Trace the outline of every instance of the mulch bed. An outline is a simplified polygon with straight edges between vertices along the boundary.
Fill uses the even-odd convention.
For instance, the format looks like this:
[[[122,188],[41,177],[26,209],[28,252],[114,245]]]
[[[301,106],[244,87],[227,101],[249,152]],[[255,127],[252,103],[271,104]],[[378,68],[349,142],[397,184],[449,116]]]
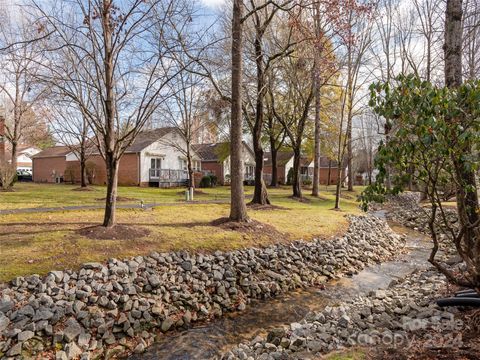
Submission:
[[[242,233],[249,234],[257,236],[265,236],[273,240],[280,242],[289,240],[289,236],[280,232],[274,227],[268,224],[262,223],[256,220],[250,219],[246,222],[240,222],[232,221],[227,217],[217,219],[211,222],[211,225],[219,227],[225,230],[237,231]]]
[[[107,240],[125,240],[136,239],[144,237],[150,234],[150,230],[145,228],[123,225],[118,224],[110,228],[107,228],[99,225],[90,227],[82,228],[76,231],[80,235],[86,237],[90,239]]]
[[[287,208],[280,206],[268,204],[260,204],[248,203],[247,206],[249,209],[254,210],[288,210]]]

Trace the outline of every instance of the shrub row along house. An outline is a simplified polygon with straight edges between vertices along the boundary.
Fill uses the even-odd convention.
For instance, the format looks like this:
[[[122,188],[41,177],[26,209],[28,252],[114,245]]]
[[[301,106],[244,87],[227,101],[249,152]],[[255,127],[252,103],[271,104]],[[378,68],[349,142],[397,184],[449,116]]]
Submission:
[[[186,152],[186,143],[177,129],[169,126],[141,132],[132,144],[127,149],[120,162],[118,185],[170,187],[187,185],[188,176]],[[76,154],[71,147],[63,146],[55,146],[44,150],[33,156],[33,181],[42,183],[80,182],[80,164]],[[193,167],[197,185],[203,175],[214,175],[219,185],[228,185],[230,178],[230,158],[228,141],[219,143],[199,144],[193,145],[191,150]],[[88,154],[87,167],[87,179],[90,184],[101,185],[106,184],[106,168],[103,159],[96,149],[92,148]],[[280,184],[286,184],[289,170],[293,168],[293,152],[279,152],[277,158],[278,179]],[[248,183],[253,183],[255,166],[254,152],[244,141],[244,180]],[[321,183],[326,184],[329,178],[331,184],[335,181],[337,172],[336,163],[326,158],[322,158],[320,176]],[[312,179],[313,171],[313,162],[305,156],[302,160],[301,174],[302,180]],[[271,157],[270,153],[266,153],[265,162],[265,180],[268,181],[272,171]]]

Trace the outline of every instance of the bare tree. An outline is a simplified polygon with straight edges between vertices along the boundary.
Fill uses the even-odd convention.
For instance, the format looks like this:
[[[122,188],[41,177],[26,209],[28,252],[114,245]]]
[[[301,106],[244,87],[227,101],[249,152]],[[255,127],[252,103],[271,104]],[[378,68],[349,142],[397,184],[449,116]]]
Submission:
[[[166,125],[174,127],[179,133],[185,144],[174,141],[169,142],[168,145],[173,147],[185,156],[187,162],[188,180],[188,188],[195,188],[194,175],[194,166],[192,157],[193,153],[192,146],[196,142],[203,127],[209,125],[205,121],[206,104],[209,103],[208,92],[205,91],[205,79],[191,71],[181,71],[175,82],[171,82],[170,89],[173,94],[162,109],[162,112],[167,115],[165,121]],[[179,63],[180,68],[184,68],[184,63]]]
[[[278,70],[277,75],[274,81],[275,85],[270,90],[270,94],[273,113],[277,120],[282,124],[287,135],[294,154],[293,167],[293,176],[292,183],[293,197],[298,198],[302,197],[301,181],[300,177],[302,149],[305,139],[305,131],[309,122],[310,118],[311,105],[314,98],[314,93],[311,62],[307,61],[306,57],[302,57],[297,50],[295,57],[290,56],[284,59]]]
[[[45,75],[61,92],[81,109],[94,133],[98,149],[105,161],[107,172],[107,193],[103,226],[112,227],[115,223],[117,185],[118,181],[118,168],[121,157],[152,115],[168,96],[166,92],[167,86],[178,73],[178,69],[170,69],[169,65],[172,60],[171,54],[176,51],[175,43],[170,36],[170,19],[175,18],[179,21],[189,21],[189,15],[185,14],[183,4],[172,0],[159,0],[153,1],[131,0],[115,3],[111,0],[76,0],[68,3],[56,0],[50,8],[34,0],[35,9],[42,14],[41,19],[48,30],[53,32],[52,43],[57,45],[47,66]],[[66,72],[63,66],[56,66],[57,57],[70,59],[72,69],[79,69],[82,71]],[[89,90],[78,96],[76,86],[79,82]]]
[[[252,79],[255,84],[254,94],[250,96],[247,87],[246,96],[247,100],[244,106],[244,114],[251,130],[253,141],[253,148],[255,156],[255,185],[252,203],[259,204],[270,204],[266,187],[263,176],[264,153],[262,139],[264,134],[265,112],[265,100],[267,93],[267,77],[271,67],[276,61],[293,52],[294,42],[290,36],[275,37],[275,33],[285,19],[278,16],[279,10],[288,11],[291,0],[276,2],[250,0],[247,12],[256,9],[246,23],[247,43],[247,49],[253,48],[251,52],[253,56],[252,62],[254,63]]]
[[[50,112],[52,116],[50,123],[51,128],[58,141],[69,149],[79,161],[80,171],[80,186],[85,189],[88,184],[87,179],[86,164],[89,157],[95,152],[96,148],[95,142],[91,140],[92,134],[86,116],[82,113],[81,109],[78,109],[75,103],[67,102],[63,99],[58,99],[53,103],[49,103]]]
[[[11,161],[10,165],[14,171],[9,171],[10,179],[3,182],[3,187],[12,187],[17,164],[17,156],[18,148],[24,135],[37,125],[36,111],[45,96],[45,88],[38,81],[36,76],[40,68],[39,64],[43,58],[38,42],[27,42],[22,45],[12,45],[0,53],[0,95],[3,99],[6,118],[5,127],[5,137],[9,146]],[[31,38],[34,26],[34,22],[24,13],[20,7],[15,6],[15,11],[19,12],[19,17],[17,21],[13,22],[6,16],[0,24],[0,33],[1,41],[5,43],[12,42],[19,42]]]
[[[347,34],[345,37],[345,75],[344,86],[342,96],[342,105],[340,127],[341,131],[339,131],[337,160],[339,167],[343,167],[345,156],[348,164],[348,190],[353,191],[353,168],[352,164],[353,154],[353,148],[352,125],[355,112],[355,108],[359,101],[358,97],[361,89],[367,80],[365,77],[361,77],[361,70],[363,67],[366,53],[370,46],[372,41],[371,34],[371,18],[368,9],[362,9],[350,8],[348,11],[349,24]],[[336,182],[336,188],[335,209],[339,209],[341,185],[342,181],[342,171],[338,171]],[[341,133],[345,125],[345,136]]]
[[[243,157],[242,127],[243,123],[242,110],[242,62],[243,42],[244,10],[243,0],[233,0],[232,25],[231,71],[231,115],[230,138],[231,180],[231,197],[230,220],[238,222],[244,222],[248,220],[247,210],[244,197],[243,176],[244,172]]]

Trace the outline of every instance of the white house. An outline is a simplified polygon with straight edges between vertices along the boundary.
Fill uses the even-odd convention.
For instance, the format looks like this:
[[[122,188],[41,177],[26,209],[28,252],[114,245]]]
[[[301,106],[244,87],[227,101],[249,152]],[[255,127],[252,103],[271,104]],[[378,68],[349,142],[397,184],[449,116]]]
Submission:
[[[188,180],[186,149],[186,143],[178,129],[171,127],[165,127],[142,131],[135,140],[126,150],[119,164],[118,183],[122,185],[154,186],[165,187],[178,186],[186,184]],[[75,153],[71,151],[63,151],[59,146],[45,150],[34,156],[34,182],[59,182],[54,179],[60,178],[64,181],[80,182],[79,162]],[[106,167],[103,159],[97,151],[89,156],[87,161],[93,170],[92,184],[106,184]],[[197,171],[201,171],[201,163],[200,158],[193,149],[192,152],[193,167]]]
[[[34,146],[19,146],[17,149],[17,170],[21,170],[32,171],[32,157],[36,154],[40,153],[42,150]],[[11,155],[8,151],[6,154],[6,160],[11,164]]]

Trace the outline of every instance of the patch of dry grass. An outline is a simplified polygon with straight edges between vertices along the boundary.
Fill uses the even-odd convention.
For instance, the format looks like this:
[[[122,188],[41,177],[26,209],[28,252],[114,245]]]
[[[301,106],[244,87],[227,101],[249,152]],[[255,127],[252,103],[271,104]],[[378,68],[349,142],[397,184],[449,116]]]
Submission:
[[[74,268],[85,262],[94,261],[103,261],[111,257],[120,258],[144,254],[154,251],[160,252],[183,249],[208,252],[218,250],[228,250],[254,246],[261,246],[276,242],[303,239],[307,240],[317,237],[326,238],[344,231],[347,226],[345,214],[360,212],[353,196],[349,199],[343,199],[343,212],[333,211],[333,192],[324,190],[321,198],[312,198],[306,203],[296,201],[289,198],[290,188],[270,190],[272,203],[282,208],[273,210],[249,210],[249,215],[256,220],[270,225],[286,236],[279,238],[273,236],[228,230],[211,224],[213,220],[227,216],[229,212],[229,204],[181,204],[174,206],[161,206],[148,211],[119,209],[117,213],[117,223],[148,229],[151,233],[146,236],[124,240],[110,239],[106,240],[90,239],[78,234],[76,230],[101,223],[103,210],[63,211],[4,215],[0,216],[0,281],[6,281],[16,276],[34,273],[43,274],[54,269]],[[225,194],[227,188],[219,188],[218,195]],[[69,196],[76,197],[80,192],[71,192]],[[135,197],[129,192],[121,195]],[[93,193],[93,197],[98,197],[98,192],[86,192]],[[178,188],[167,191],[178,192]],[[215,189],[208,189],[212,194]]]

